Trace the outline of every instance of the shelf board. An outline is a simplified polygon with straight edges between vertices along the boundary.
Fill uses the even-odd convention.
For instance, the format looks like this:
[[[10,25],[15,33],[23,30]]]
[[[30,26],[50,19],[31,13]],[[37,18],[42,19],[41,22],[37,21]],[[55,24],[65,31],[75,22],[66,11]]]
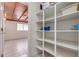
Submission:
[[[70,18],[78,17],[79,11],[74,11],[76,12],[73,12],[69,14],[63,14],[56,17],[57,19],[57,21],[63,20],[66,19],[66,20]],[[44,22],[42,21],[49,22],[54,22],[54,17],[51,17],[47,18],[45,20],[41,20],[37,21],[37,23],[40,22]],[[67,6],[71,4],[74,4],[72,3],[64,3],[60,2],[62,3],[58,3],[56,4],[62,8],[64,4],[64,7],[66,5]],[[45,10],[46,17],[48,13],[49,14],[48,12],[52,11],[52,9],[50,9],[55,7],[53,6],[51,6],[51,7]],[[43,15],[42,16],[43,12],[42,10],[38,12],[37,11],[37,15],[42,17]],[[59,10],[59,9],[58,8],[58,10]]]
[[[58,23],[58,21],[63,21],[68,19],[77,18],[78,18],[79,11],[75,11],[77,12],[73,12],[69,14],[64,14],[56,17]],[[45,22],[54,22],[54,17],[51,17],[45,20],[44,21]],[[43,20],[39,20],[38,22],[37,20],[37,24],[39,21],[39,23],[43,23],[43,21]]]
[[[36,40],[42,41],[44,40],[40,38]]]
[[[56,55],[58,57],[77,57],[78,55],[78,51],[74,51],[64,48],[57,46]],[[61,53],[61,54],[60,55],[60,53]]]
[[[73,12],[69,14],[64,14],[56,17],[57,19],[57,21],[63,21],[68,19],[69,21],[69,19],[78,18],[79,14],[79,11],[75,11],[77,12]]]
[[[79,30],[56,30],[56,32],[74,32],[79,32]],[[55,32],[54,30],[49,30],[51,31],[43,31],[46,32]],[[41,30],[37,30],[37,32],[44,32]]]
[[[45,41],[46,42],[51,44],[55,44],[56,43],[52,40],[48,39],[44,39]]]
[[[56,57],[78,57],[78,54],[77,53],[73,53],[70,51],[66,52],[65,50],[63,51],[59,52],[61,51],[57,51],[57,53]],[[61,48],[61,50],[62,50],[62,49]]]
[[[43,49],[42,47],[37,45],[36,48],[40,50],[44,50]]]
[[[45,47],[44,50],[50,54],[54,56],[55,56],[54,51],[53,50],[48,48],[49,47]]]
[[[45,32],[54,32],[54,30],[49,30],[51,31],[44,31]],[[44,32],[42,31],[44,30],[35,30],[38,32]]]
[[[59,46],[70,49],[76,51],[78,51],[78,47],[76,42],[68,41],[57,41],[56,45],[57,44]]]
[[[57,12],[60,12],[61,9],[73,4],[78,3],[76,2],[59,2],[57,3],[56,4],[56,8]]]
[[[50,54],[55,56],[54,51],[53,50],[46,47],[44,47],[44,50]],[[43,50],[43,48],[39,46],[36,46],[37,49],[42,50]]]
[[[50,22],[54,23],[54,17],[49,17],[51,18],[48,18],[44,20],[38,20],[37,23],[41,23],[46,22],[44,23],[48,22],[50,23]]]
[[[66,48],[76,51],[78,50],[78,47],[76,42],[66,41],[57,41],[56,45]],[[49,39],[45,39],[44,38],[45,42],[52,44],[54,44],[54,41],[53,41]],[[41,41],[43,40],[41,39],[37,39]]]
[[[78,32],[79,30],[56,30],[56,32]]]
[[[45,42],[52,44],[54,44],[54,41],[53,41],[49,39],[44,39]],[[41,39],[39,38],[39,39],[36,40],[43,41],[43,39]]]
[[[74,51],[78,51],[78,49],[76,45],[76,42],[65,41],[61,42],[63,41],[60,42],[59,40],[56,44],[58,46],[69,49],[73,51],[74,49]],[[44,47],[45,51],[52,55],[55,55],[53,50],[48,47]],[[50,40],[45,40],[45,42],[47,42],[51,44],[54,44],[54,42]],[[63,55],[57,54],[57,57],[66,56],[64,55]],[[43,48],[38,46],[37,47],[38,49],[43,50]],[[40,38],[40,40],[41,40],[41,39]]]

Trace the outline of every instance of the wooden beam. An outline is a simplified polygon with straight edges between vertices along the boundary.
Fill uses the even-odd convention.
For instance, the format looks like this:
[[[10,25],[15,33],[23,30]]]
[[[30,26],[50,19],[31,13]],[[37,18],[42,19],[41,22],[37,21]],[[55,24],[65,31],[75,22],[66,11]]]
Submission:
[[[20,19],[28,9],[29,8],[26,8],[21,15],[18,20],[19,22]]]
[[[28,22],[27,18],[28,20],[28,10],[27,13],[27,17],[25,18],[25,22],[27,20]]]
[[[24,21],[25,21],[29,18],[27,16]]]
[[[16,8],[16,3],[17,5],[16,1],[15,4],[12,16],[13,16]]]
[[[7,21],[12,21],[21,22],[28,23],[28,21],[20,21],[22,20],[19,21],[11,19],[7,19]]]

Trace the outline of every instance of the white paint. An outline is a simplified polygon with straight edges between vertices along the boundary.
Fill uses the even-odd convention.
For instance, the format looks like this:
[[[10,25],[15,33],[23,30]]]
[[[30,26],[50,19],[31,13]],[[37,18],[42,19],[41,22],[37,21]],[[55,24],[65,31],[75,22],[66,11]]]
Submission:
[[[4,37],[6,41],[7,40],[18,39],[23,38],[27,38],[28,32],[29,31],[17,31],[17,22],[11,21],[6,21],[5,28],[6,26],[5,31]]]
[[[29,41],[28,46],[29,44],[28,49],[29,47],[28,51],[29,49],[29,54],[28,52],[29,56],[36,56],[37,55],[37,51],[35,47],[36,45],[36,40],[38,36],[36,32],[37,28],[36,23],[35,23],[38,19],[36,15],[37,12],[40,11],[40,7],[39,9],[40,3],[38,2],[36,3],[32,2],[34,3],[30,2],[29,5],[29,10],[28,14],[29,20]]]

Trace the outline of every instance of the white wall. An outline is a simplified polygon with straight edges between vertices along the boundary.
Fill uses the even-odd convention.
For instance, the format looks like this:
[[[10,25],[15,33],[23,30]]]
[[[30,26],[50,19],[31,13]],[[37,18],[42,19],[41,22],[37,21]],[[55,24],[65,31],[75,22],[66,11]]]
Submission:
[[[4,36],[5,40],[20,39],[21,38],[27,38],[28,34],[28,32],[26,31],[17,31],[17,22],[11,21],[6,21],[5,24],[5,28],[6,26],[5,31],[5,35]]]
[[[28,42],[29,40],[28,46],[29,44],[28,49],[29,47],[28,51],[29,50],[28,56],[33,56],[31,57],[36,56],[37,52],[35,47],[36,47],[37,44],[36,43],[37,36],[36,32],[37,26],[36,27],[36,22],[38,19],[36,15],[36,13],[40,11],[40,2],[30,2],[29,5],[29,10],[28,14],[29,20],[29,38]]]

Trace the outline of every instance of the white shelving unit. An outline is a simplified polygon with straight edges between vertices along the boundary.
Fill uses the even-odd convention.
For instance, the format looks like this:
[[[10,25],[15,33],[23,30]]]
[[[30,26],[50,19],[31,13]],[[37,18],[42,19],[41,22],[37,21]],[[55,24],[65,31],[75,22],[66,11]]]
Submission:
[[[79,17],[78,19],[79,13],[78,15],[79,11],[70,12],[73,10],[69,10],[68,12],[70,13],[64,13],[64,9],[63,12],[61,9],[65,8],[74,4],[77,4],[75,3],[74,3],[70,2],[72,3],[64,2],[64,3],[60,3],[55,6],[57,6],[56,9],[56,15],[57,15],[56,19],[57,23],[56,21],[57,25],[56,23],[57,26],[56,27],[57,31],[56,29],[57,34],[56,39],[57,37],[56,42],[56,56],[59,57],[78,57],[78,38],[79,40],[78,36],[78,32],[79,30],[75,30],[74,27],[75,24],[79,23],[79,19],[78,21]]]
[[[55,42],[50,40],[51,39],[47,40],[49,39],[45,39],[45,42],[52,44],[56,43]],[[36,40],[42,41],[42,39],[38,39]]]
[[[60,40],[62,41],[58,41],[56,45],[59,46],[70,49],[75,51],[79,51],[78,50],[77,42],[68,41]],[[49,39],[45,39],[45,43],[46,42],[53,45],[54,43],[55,45],[55,42],[50,40],[51,39],[47,40]],[[42,39],[38,39],[36,40],[42,41]]]
[[[78,47],[76,42],[68,41],[61,41],[57,42],[57,45],[62,47],[70,49],[76,51],[78,51]]]
[[[45,46],[44,50],[53,56],[55,56],[54,51],[55,50],[50,49],[50,47],[49,46]],[[44,49],[40,46],[36,46],[37,49],[42,50]]]
[[[78,57],[78,40],[79,40],[78,36],[79,30],[76,30],[73,28],[75,24],[79,23],[79,11],[76,11],[69,13],[64,14],[62,10],[64,9],[62,8],[65,8],[69,6],[75,4],[79,4],[75,2],[63,2],[59,3],[56,3],[56,4],[50,7],[44,10],[44,17],[45,17],[43,21],[43,11],[40,11],[36,14],[38,18],[38,22],[37,20],[36,22],[38,29],[36,30],[38,37],[36,40],[38,43],[39,41],[43,43],[44,43],[44,49],[47,53],[47,54],[51,54],[52,56],[53,58],[53,56],[56,57]],[[44,26],[50,26],[50,30],[46,31],[41,30],[42,26],[43,28],[43,24],[44,22]],[[37,44],[36,49],[39,49],[41,52],[43,49],[42,45],[41,47],[37,42],[38,45]],[[56,39],[55,38],[55,31],[54,29],[56,28]],[[56,16],[55,15],[55,5],[56,5]],[[43,35],[44,32],[44,40],[42,36]],[[55,27],[55,23],[56,23],[56,27]],[[55,22],[55,17],[56,19],[56,20]],[[55,53],[56,50],[56,55]],[[55,43],[55,39],[56,41]],[[45,53],[44,54],[45,56]]]

